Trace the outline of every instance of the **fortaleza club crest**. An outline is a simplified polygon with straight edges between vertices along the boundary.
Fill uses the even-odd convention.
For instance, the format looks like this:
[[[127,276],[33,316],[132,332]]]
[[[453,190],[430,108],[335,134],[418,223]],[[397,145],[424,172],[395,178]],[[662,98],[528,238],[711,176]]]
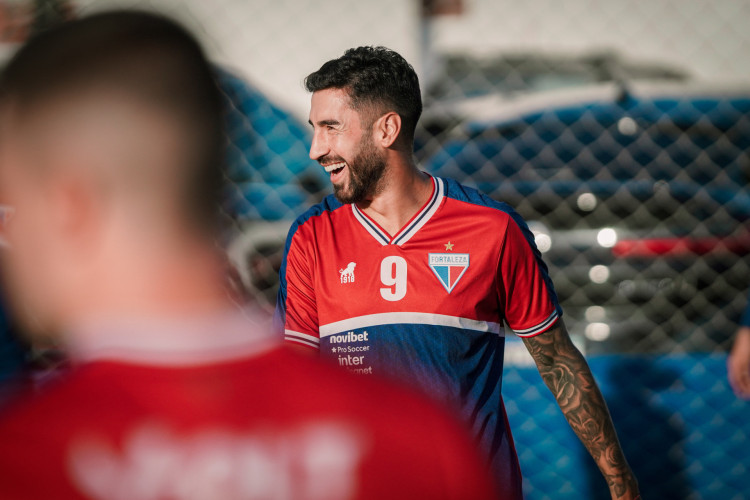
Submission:
[[[450,293],[469,267],[469,254],[437,253],[429,253],[429,265],[437,277],[448,293]]]

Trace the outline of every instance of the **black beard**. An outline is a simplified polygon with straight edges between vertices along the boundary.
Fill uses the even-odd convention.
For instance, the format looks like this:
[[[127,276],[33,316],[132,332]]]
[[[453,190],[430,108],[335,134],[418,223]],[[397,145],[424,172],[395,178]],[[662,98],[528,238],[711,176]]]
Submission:
[[[385,171],[386,163],[384,158],[374,146],[368,136],[362,138],[359,151],[352,161],[347,163],[349,170],[348,190],[343,186],[334,184],[334,196],[343,204],[361,203],[377,193]]]

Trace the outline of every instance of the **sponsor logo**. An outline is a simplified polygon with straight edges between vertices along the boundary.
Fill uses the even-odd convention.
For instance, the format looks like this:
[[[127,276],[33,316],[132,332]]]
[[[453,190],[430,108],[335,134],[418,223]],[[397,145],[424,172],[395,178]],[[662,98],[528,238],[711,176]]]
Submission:
[[[435,275],[449,294],[451,292],[469,267],[470,254],[436,253],[430,253],[428,256],[428,262]]]
[[[346,267],[339,270],[340,278],[340,283],[351,283],[355,282],[355,278],[354,271],[357,264],[351,261]]]
[[[333,335],[330,336],[330,343],[343,343],[356,342],[369,341],[368,336],[368,332],[364,331],[363,333],[357,334],[352,331],[345,334]]]
[[[372,366],[369,366],[368,355],[370,351],[370,347],[369,343],[371,340],[367,331],[361,333],[349,332],[332,335],[328,337],[330,351],[336,358],[339,366],[346,368],[349,371],[358,374],[372,374]]]

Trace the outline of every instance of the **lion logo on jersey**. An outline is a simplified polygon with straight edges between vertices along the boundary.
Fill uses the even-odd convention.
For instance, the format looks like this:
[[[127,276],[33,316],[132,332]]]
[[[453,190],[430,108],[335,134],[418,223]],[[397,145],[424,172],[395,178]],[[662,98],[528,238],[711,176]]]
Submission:
[[[340,277],[340,283],[352,283],[355,281],[354,270],[357,263],[351,262],[343,269],[339,269]]]

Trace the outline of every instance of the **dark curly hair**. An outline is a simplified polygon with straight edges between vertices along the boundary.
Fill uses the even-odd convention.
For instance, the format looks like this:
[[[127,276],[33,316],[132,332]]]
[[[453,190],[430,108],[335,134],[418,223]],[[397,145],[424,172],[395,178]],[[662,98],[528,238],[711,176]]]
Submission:
[[[399,114],[402,120],[402,130],[409,141],[413,139],[415,127],[422,112],[422,104],[418,78],[412,66],[400,55],[394,51],[384,47],[363,46],[347,50],[342,57],[325,62],[322,67],[305,78],[305,87],[310,93],[331,88],[343,89],[347,91],[352,101],[352,106],[360,112],[374,105],[378,111],[394,111]]]

